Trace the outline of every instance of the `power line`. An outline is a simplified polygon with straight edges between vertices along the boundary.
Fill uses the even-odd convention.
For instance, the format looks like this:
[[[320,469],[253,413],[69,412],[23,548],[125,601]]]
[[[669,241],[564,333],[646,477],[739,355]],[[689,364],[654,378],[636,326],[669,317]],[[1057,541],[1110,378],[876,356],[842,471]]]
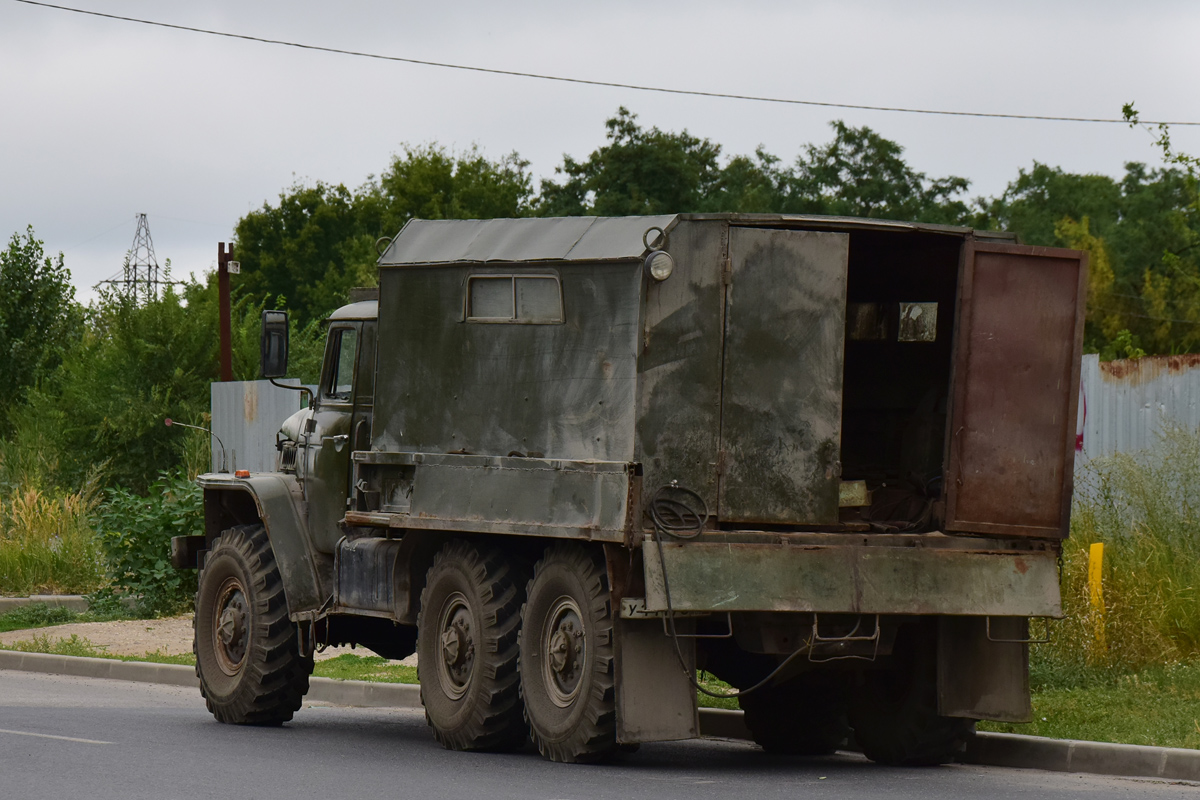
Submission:
[[[29,0],[14,0],[20,3],[110,19],[209,35],[330,53],[441,68],[576,84],[679,95],[844,109],[963,117],[1114,124],[1129,124],[1126,119],[1076,117],[939,110],[827,102],[660,87],[567,77],[425,60],[342,49],[181,25],[123,16]],[[1200,126],[1200,122],[1140,120],[1143,125]]]

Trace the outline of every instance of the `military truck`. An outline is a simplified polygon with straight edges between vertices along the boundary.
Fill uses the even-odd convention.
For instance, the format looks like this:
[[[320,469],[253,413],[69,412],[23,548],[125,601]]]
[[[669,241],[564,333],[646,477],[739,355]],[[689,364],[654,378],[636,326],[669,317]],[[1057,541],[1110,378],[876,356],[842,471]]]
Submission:
[[[597,761],[641,743],[698,737],[697,670],[733,686],[754,739],[769,752],[825,754],[853,738],[870,759],[895,765],[948,761],[979,720],[1028,721],[1030,619],[1061,617],[1058,560],[1069,522],[1086,275],[1085,253],[1020,245],[1012,235],[935,225],[813,216],[679,214],[647,217],[409,221],[381,254],[378,292],[330,315],[323,373],[311,404],[282,425],[277,473],[203,474],[205,533],[173,541],[174,562],[200,569],[195,618],[197,670],[209,710],[223,723],[279,725],[301,707],[316,649],[355,643],[393,660],[417,653],[422,701],[435,738],[449,749],[504,750],[532,743],[554,762]],[[287,314],[263,314],[263,377],[286,374]]]

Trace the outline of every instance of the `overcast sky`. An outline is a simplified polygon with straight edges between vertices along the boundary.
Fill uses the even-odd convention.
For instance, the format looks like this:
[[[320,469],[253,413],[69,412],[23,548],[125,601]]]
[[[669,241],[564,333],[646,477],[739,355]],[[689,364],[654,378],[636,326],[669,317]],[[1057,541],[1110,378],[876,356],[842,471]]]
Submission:
[[[32,226],[51,252],[63,251],[83,300],[95,283],[117,273],[134,236],[136,213],[147,212],[159,262],[170,257],[177,277],[214,268],[217,241],[228,241],[238,218],[299,180],[358,185],[384,169],[403,143],[437,142],[462,149],[476,142],[491,158],[516,150],[531,163],[535,176],[549,176],[565,152],[581,158],[603,142],[603,121],[624,104],[646,125],[712,138],[731,156],[760,146],[790,162],[807,143],[828,141],[831,118],[871,127],[904,146],[910,164],[932,176],[960,175],[972,180],[971,196],[995,194],[1034,160],[1076,171],[1119,175],[1126,160],[1159,163],[1149,134],[1120,125],[969,119],[683,97],[473,73],[299,50],[114,21],[0,0],[0,236]],[[833,102],[1024,114],[1119,117],[1122,103],[1133,99],[1147,119],[1200,120],[1200,3],[1190,0],[990,2],[706,2],[405,2],[401,0],[152,2],[148,0],[57,0],[64,5],[191,26],[396,56],[617,82]],[[1175,128],[1179,149],[1200,154],[1200,128]]]

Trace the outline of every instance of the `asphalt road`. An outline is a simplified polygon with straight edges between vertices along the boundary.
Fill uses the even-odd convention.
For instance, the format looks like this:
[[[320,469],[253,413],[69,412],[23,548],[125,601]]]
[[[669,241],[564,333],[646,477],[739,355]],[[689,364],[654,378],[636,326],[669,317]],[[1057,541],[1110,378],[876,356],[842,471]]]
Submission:
[[[38,798],[137,799],[214,798],[244,800],[319,798],[495,798],[701,800],[708,798],[873,798],[937,800],[966,798],[1195,798],[1198,786],[1154,781],[967,766],[904,770],[879,767],[851,754],[821,759],[769,758],[746,743],[712,740],[647,745],[617,763],[598,767],[546,763],[532,750],[514,754],[475,754],[447,752],[434,742],[419,711],[306,706],[292,723],[275,730],[221,725],[212,720],[196,690],[148,684],[0,671],[0,800],[34,800]]]

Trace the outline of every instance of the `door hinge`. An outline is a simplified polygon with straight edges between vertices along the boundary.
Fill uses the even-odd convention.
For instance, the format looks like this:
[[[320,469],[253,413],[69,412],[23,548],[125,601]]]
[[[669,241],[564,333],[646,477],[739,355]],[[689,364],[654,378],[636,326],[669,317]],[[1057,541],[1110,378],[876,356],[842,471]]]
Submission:
[[[722,265],[722,281],[724,285],[728,286],[732,284],[732,263],[730,258],[727,254],[724,258]]]
[[[723,476],[725,474],[727,467],[727,450],[722,448],[718,452],[716,465],[718,474]]]

